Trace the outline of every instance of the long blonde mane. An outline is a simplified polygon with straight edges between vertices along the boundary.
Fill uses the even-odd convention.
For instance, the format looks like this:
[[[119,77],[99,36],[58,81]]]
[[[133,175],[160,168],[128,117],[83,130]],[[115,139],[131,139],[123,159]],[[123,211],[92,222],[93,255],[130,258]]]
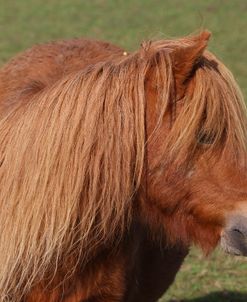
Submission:
[[[156,70],[155,76],[159,93],[157,123],[160,124],[170,102],[174,83],[170,50],[179,47],[186,47],[186,40],[149,42],[138,52],[115,61],[101,63],[66,77],[36,95],[30,100],[17,106],[0,121],[0,159],[1,163],[0,176],[0,289],[1,301],[19,301],[24,294],[50,271],[55,272],[72,254],[81,263],[86,262],[103,245],[114,240],[119,240],[129,224],[132,216],[132,201],[139,186],[143,170],[146,143],[145,120],[146,101],[145,96],[145,78],[150,66]],[[157,165],[164,162],[165,151],[179,156],[189,151],[191,145],[205,108],[209,110],[209,117],[205,124],[207,128],[213,127],[220,136],[223,127],[228,126],[228,138],[236,141],[236,146],[245,145],[243,101],[229,72],[219,62],[218,80],[212,80],[211,69],[206,67],[199,70],[196,76],[194,93],[175,123],[170,136],[165,143],[163,151],[157,155]],[[223,107],[224,115],[223,123],[219,124],[217,118]],[[222,98],[221,105],[213,99]],[[224,86],[230,94],[219,89]],[[211,60],[211,54],[205,55]],[[158,135],[158,125],[155,131]],[[76,262],[71,270],[76,268]]]

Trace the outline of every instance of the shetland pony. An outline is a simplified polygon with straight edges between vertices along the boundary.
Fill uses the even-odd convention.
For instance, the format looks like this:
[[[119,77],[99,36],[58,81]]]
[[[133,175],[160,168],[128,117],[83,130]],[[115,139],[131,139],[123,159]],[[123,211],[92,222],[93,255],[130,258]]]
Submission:
[[[242,96],[231,74],[217,58],[205,50],[210,34],[205,31],[198,35],[175,40],[163,40],[143,43],[140,50],[128,54],[118,47],[102,42],[78,39],[36,46],[13,59],[0,70],[0,153],[1,157],[0,182],[0,301],[25,302],[77,302],[82,301],[93,302],[134,301],[155,302],[172,282],[191,244],[198,244],[207,254],[220,242],[227,253],[247,255],[247,215],[246,110]]]

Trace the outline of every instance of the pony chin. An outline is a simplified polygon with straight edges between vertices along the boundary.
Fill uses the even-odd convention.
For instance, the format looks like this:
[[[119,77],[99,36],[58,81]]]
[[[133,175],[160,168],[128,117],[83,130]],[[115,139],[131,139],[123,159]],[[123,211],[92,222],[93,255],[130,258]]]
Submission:
[[[201,248],[205,255],[209,255],[217,247],[220,240],[221,236],[220,237],[221,228],[211,227],[210,226],[206,227],[194,226],[194,227],[193,231],[192,229],[188,230],[188,231],[191,235],[193,243]]]
[[[221,236],[221,227],[206,225],[202,225],[197,222],[195,222],[193,218],[184,217],[184,219],[179,219],[174,218],[164,219],[165,225],[164,227],[166,235],[167,244],[173,246],[177,244],[181,244],[185,246],[195,245],[201,249],[205,255],[210,254],[217,246],[220,240]]]

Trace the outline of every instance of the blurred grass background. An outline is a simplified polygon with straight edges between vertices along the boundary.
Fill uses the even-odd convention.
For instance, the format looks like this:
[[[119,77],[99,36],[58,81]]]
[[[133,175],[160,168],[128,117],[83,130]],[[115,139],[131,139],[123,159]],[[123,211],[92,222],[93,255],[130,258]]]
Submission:
[[[0,0],[0,65],[12,56],[36,43],[63,38],[81,37],[81,36],[110,41],[123,47],[128,51],[137,48],[141,41],[148,39],[181,36],[197,31],[203,28],[208,28],[213,34],[209,48],[231,69],[240,85],[245,96],[247,95],[247,59],[246,55],[247,45],[247,0],[241,0],[149,0],[68,0]],[[224,255],[221,251],[217,251],[207,259],[197,250],[193,248],[177,277],[176,281],[169,291],[161,301],[197,302],[247,302],[247,260],[242,258],[238,259]]]

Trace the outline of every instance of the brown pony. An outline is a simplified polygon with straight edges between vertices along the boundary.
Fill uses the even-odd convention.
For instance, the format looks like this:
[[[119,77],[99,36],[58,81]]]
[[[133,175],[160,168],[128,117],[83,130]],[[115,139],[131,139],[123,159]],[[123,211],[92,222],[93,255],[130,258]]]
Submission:
[[[152,302],[157,300],[171,283],[191,244],[197,244],[206,252],[211,251],[220,240],[225,251],[234,254],[247,255],[247,171],[246,154],[247,122],[245,105],[238,87],[231,74],[218,59],[205,50],[210,33],[204,32],[199,35],[175,40],[165,40],[143,43],[139,51],[128,54],[121,49],[107,43],[85,40],[62,41],[35,47],[11,60],[0,70],[0,166],[0,301],[24,302],[107,302],[119,301],[138,302]]]

